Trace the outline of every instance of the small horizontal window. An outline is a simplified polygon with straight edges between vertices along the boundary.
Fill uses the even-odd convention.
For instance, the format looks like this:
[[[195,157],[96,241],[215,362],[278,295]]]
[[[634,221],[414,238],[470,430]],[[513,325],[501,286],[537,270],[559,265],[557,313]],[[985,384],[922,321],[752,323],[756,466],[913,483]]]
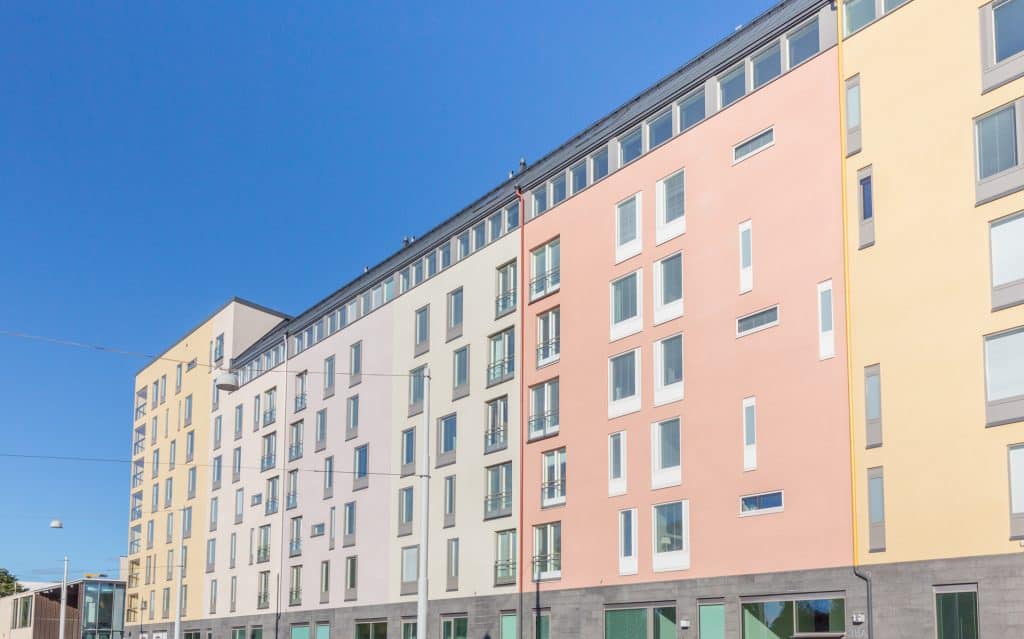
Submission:
[[[765,493],[741,497],[741,514],[762,514],[770,512],[777,512],[783,510],[783,495],[782,491],[776,491]]]
[[[769,308],[737,319],[737,336],[743,336],[762,329],[769,328],[778,324],[778,306]]]
[[[774,130],[771,128],[763,132],[734,147],[734,162],[738,162],[773,144],[774,142]]]

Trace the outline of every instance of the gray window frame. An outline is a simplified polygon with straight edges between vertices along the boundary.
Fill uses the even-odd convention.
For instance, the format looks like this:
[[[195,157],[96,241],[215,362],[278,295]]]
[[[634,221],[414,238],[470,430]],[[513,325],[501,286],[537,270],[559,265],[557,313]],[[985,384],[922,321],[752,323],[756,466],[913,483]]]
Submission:
[[[452,382],[452,400],[454,401],[465,397],[470,394],[470,372],[471,368],[470,355],[470,347],[468,344],[452,352],[452,373],[453,377]],[[457,384],[457,365],[456,365],[458,354],[465,351],[465,379],[463,383]]]
[[[862,150],[862,133],[863,117],[861,79],[859,72],[845,81],[844,100],[846,119],[846,157],[850,157],[858,153]],[[852,88],[857,88],[857,105],[859,116],[859,122],[854,126],[850,126],[849,120],[850,104],[850,92]]]
[[[430,305],[427,304],[414,310],[414,357],[417,357],[430,351]],[[425,334],[422,341],[417,341],[420,336],[418,334],[421,314],[425,314],[426,322]]]
[[[883,443],[882,426],[880,364],[874,364],[864,368],[864,390],[865,412],[865,448],[871,448],[881,447]],[[879,393],[879,416],[876,420],[868,417],[869,409],[868,380],[873,377],[878,377]]]
[[[885,490],[884,471],[882,466],[867,469],[867,486],[866,495],[868,504],[867,511],[869,534],[869,552],[882,552],[886,550],[885,535]],[[871,522],[871,490],[870,488],[872,479],[879,479],[882,483],[882,518],[880,522]]]
[[[995,7],[1009,0],[995,0],[979,8],[980,35],[982,66],[982,94],[986,93],[1024,76],[1024,51],[1018,52],[1005,60],[997,62],[995,58]]]
[[[1015,512],[1013,506],[1013,472],[1012,459],[1013,451],[1019,449],[1024,449],[1024,443],[1007,445],[1007,468],[1008,490],[1009,521],[1010,525],[1010,540],[1024,540],[1024,511],[1019,512]],[[1019,471],[1024,474],[1024,463]]]
[[[455,463],[456,459],[458,436],[458,418],[456,413],[452,412],[437,419],[436,430],[436,462],[435,467],[439,468],[445,466],[450,465]],[[456,443],[454,448],[449,451],[442,451],[443,433],[442,427],[445,421],[450,418],[454,420],[456,433]]]
[[[462,336],[465,311],[465,297],[464,288],[461,286],[449,292],[447,296],[446,313],[446,342],[449,342]],[[457,324],[453,324],[453,301],[457,295],[459,296],[461,307],[460,311],[462,316]]]
[[[400,476],[404,477],[415,474],[416,456],[416,427],[411,427],[402,430],[400,442]],[[408,433],[412,433],[412,461],[406,464],[406,437]]]
[[[996,311],[1024,304],[1024,277],[1002,284],[996,285],[994,279],[994,253],[992,240],[995,227],[1006,224],[1015,223],[1024,225],[1024,211],[1020,211],[989,222],[990,261],[990,279],[992,283],[991,290],[992,299],[991,303],[992,311]]]
[[[988,396],[988,342],[1024,332],[1024,326],[1018,326],[986,335],[983,339],[983,355],[985,386],[986,418],[986,426],[991,427],[1024,421],[1024,394],[994,400],[990,400]]]
[[[974,172],[976,188],[976,207],[1002,197],[1024,190],[1024,98],[1020,98],[998,106],[974,118],[972,123],[974,151]],[[982,179],[980,171],[981,165],[980,139],[978,133],[979,124],[984,120],[1001,112],[1008,108],[1014,108],[1015,114],[1017,165]]]
[[[877,217],[876,193],[876,186],[873,179],[873,166],[869,165],[858,170],[856,177],[855,185],[858,208],[859,241],[858,248],[863,249],[875,245],[875,221]],[[871,208],[872,216],[868,219],[864,219],[865,204],[861,183],[865,178],[871,181]]]

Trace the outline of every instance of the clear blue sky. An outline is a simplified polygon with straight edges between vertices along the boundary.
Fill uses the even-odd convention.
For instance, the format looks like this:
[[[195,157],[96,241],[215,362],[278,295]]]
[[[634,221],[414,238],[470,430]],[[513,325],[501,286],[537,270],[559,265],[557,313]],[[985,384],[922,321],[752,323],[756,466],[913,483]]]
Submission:
[[[289,313],[299,312],[399,247],[402,235],[421,233],[500,183],[522,156],[533,161],[774,4],[772,0],[562,3],[527,1],[512,3],[99,3],[0,3],[0,327],[150,352],[162,350],[234,294]],[[133,374],[145,361],[30,342],[0,336],[0,452],[129,457]],[[73,573],[116,570],[118,555],[127,550],[128,465],[0,459],[0,563],[28,581],[55,577],[65,551],[71,556]],[[63,532],[46,528],[52,516],[65,520]]]

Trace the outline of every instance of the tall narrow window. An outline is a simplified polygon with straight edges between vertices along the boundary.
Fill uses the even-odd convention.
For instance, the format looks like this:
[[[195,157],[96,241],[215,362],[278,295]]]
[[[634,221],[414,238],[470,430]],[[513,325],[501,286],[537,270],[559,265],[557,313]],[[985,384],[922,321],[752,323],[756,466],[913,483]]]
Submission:
[[[986,418],[987,425],[993,426],[1018,421],[1024,418],[1024,365],[1024,326],[985,337]]]
[[[537,342],[537,367],[543,366],[558,360],[560,352],[560,309],[556,307],[538,315]]]
[[[673,115],[671,109],[655,117],[648,122],[647,126],[648,128],[649,148],[652,149],[662,144],[671,138],[673,134]]]
[[[847,80],[845,84],[846,110],[846,129],[847,157],[861,151],[861,98],[860,75],[858,74]]]
[[[565,447],[543,453],[542,474],[542,490],[541,507],[564,504],[566,499],[566,450]]]
[[[688,569],[690,564],[688,534],[688,501],[683,500],[656,505],[652,509],[652,528],[653,570],[657,572]]]
[[[720,108],[725,108],[741,98],[746,94],[746,74],[745,63],[741,63],[739,66],[728,72],[719,79],[719,99]]]
[[[609,156],[607,146],[593,154],[590,159],[592,168],[593,182],[596,182],[608,175],[609,171]]]
[[[497,267],[496,279],[495,318],[500,317],[511,312],[516,308],[517,274],[516,261],[514,260]]]
[[[484,518],[487,519],[511,515],[512,501],[512,468],[511,461],[486,468],[486,490],[484,508]]]
[[[423,354],[429,350],[429,306],[425,306],[415,311],[414,334],[414,354],[417,355]]]
[[[515,371],[515,345],[514,328],[509,328],[489,337],[489,359],[487,373],[488,386],[500,383],[513,378]]]
[[[409,394],[408,405],[408,416],[412,416],[421,413],[423,409],[423,401],[425,390],[425,380],[426,370],[425,365],[410,371],[408,379]]]
[[[642,131],[638,128],[624,135],[619,138],[620,154],[620,166],[624,166],[636,159],[643,153],[643,144]]]
[[[609,418],[616,417],[640,410],[640,351],[637,349],[609,358]]]
[[[461,287],[448,294],[447,315],[447,334],[446,339],[449,341],[457,338],[462,335],[463,325],[463,288]]]
[[[706,118],[706,104],[705,91],[702,89],[682,100],[679,104],[680,122],[680,132],[685,131]]]
[[[415,473],[415,428],[409,428],[401,432],[401,476],[407,476]]]
[[[657,183],[657,198],[656,207],[657,211],[656,232],[656,243],[660,244],[680,235],[685,232],[685,219],[684,186],[685,182],[684,171],[679,171]]]
[[[398,536],[411,535],[412,531],[414,512],[414,497],[412,485],[399,489],[398,500]]]
[[[992,309],[997,310],[1024,303],[1024,212],[993,222],[990,227],[992,290]]]
[[[447,541],[446,576],[446,591],[452,591],[458,590],[460,555],[459,538],[452,538]]]
[[[978,639],[979,635],[978,625],[977,588],[976,583],[967,585],[943,586],[935,588],[936,632],[936,639]]]
[[[515,530],[506,530],[495,533],[495,586],[515,584],[517,547]],[[502,639],[506,636],[502,633]],[[514,639],[511,635],[508,639]]]
[[[530,388],[531,401],[528,425],[528,439],[535,439],[557,433],[559,426],[559,381],[557,377]]]
[[[703,603],[698,606],[698,639],[726,639],[726,624],[725,603]]]
[[[681,333],[663,339],[655,343],[655,366],[654,375],[655,381],[654,400],[655,406],[681,400],[684,394],[683,337]]]
[[[872,179],[872,167],[869,166],[858,171],[857,179],[858,183],[859,213],[859,248],[865,248],[871,246],[875,243],[875,226]]]
[[[542,214],[547,210],[548,206],[547,183],[534,190],[532,194],[533,204],[533,217],[536,217]]]
[[[361,382],[362,359],[362,346],[361,342],[356,342],[350,346],[349,369],[349,385],[353,386]]]
[[[534,554],[533,559],[534,577],[540,580],[561,578],[561,522],[553,522],[534,526]]]
[[[630,575],[638,573],[637,550],[637,509],[631,509],[618,511],[619,525],[619,575]]]
[[[570,182],[573,194],[577,193],[585,189],[588,183],[587,168],[586,161],[582,161],[570,169]]]
[[[608,444],[608,458],[609,496],[621,495],[627,491],[627,464],[626,459],[627,437],[625,430],[610,434]]]
[[[616,340],[642,330],[642,270],[637,270],[612,282],[610,286],[610,339]]]
[[[559,204],[567,197],[567,187],[565,173],[556,176],[551,182],[551,192],[552,206]]]
[[[777,42],[752,58],[753,77],[753,88],[757,89],[780,75],[782,70],[781,47]]]
[[[833,309],[833,297],[832,280],[817,284],[819,355],[819,360],[834,357],[835,353],[835,339]]]
[[[683,315],[683,256],[681,252],[666,257],[655,263],[655,288],[654,323],[659,324]]]
[[[401,552],[400,579],[400,594],[415,594],[417,591],[419,571],[419,546],[410,546],[402,548]]]
[[[752,247],[752,221],[748,220],[739,225],[739,290],[741,294],[752,290],[753,282]]]
[[[531,252],[533,273],[531,280],[531,299],[535,299],[558,290],[560,283],[560,240],[557,238]]]
[[[865,389],[866,443],[867,448],[882,446],[882,418],[880,372],[880,364],[875,364],[864,368]]]
[[[456,414],[450,414],[439,419],[437,430],[438,443],[437,450],[437,466],[450,464],[455,462],[455,458],[457,445],[457,418]]]
[[[748,397],[743,400],[742,405],[742,413],[743,435],[744,446],[743,451],[743,469],[746,471],[757,469],[757,437],[756,414],[756,397]]]
[[[335,363],[335,356],[332,355],[324,359],[323,382],[323,388],[322,393],[325,398],[334,395],[336,374]]]
[[[885,551],[885,518],[884,495],[884,482],[883,471],[881,467],[868,469],[868,507],[869,529],[869,552]]]
[[[640,253],[642,246],[641,206],[641,194],[637,193],[616,206],[616,234],[615,257],[617,263]]]
[[[651,428],[652,490],[680,484],[681,480],[681,444],[680,421],[678,417],[651,424]]]
[[[1024,445],[1019,444],[1009,447],[1008,452],[1009,486],[1010,496],[1010,539],[1024,539]]]
[[[444,526],[449,527],[454,526],[456,522],[456,491],[457,487],[455,474],[444,477],[444,492],[443,496],[444,516]]]

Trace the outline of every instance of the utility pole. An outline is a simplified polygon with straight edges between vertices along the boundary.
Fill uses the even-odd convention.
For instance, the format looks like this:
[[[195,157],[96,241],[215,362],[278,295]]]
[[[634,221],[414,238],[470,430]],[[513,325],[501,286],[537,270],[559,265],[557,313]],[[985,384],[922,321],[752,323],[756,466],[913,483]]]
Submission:
[[[427,639],[428,635],[427,629],[428,589],[428,549],[430,517],[429,508],[430,462],[430,376],[429,367],[425,367],[423,374],[423,403],[424,421],[422,449],[422,468],[419,475],[420,479],[420,499],[421,505],[420,538],[417,595],[417,620],[416,639]]]
[[[179,564],[177,587],[176,608],[174,626],[174,639],[181,639],[181,623],[184,568],[184,557],[183,553],[185,526],[185,509],[183,506],[180,510],[181,530],[179,538],[178,552],[177,557]]]
[[[61,597],[59,617],[59,639],[64,639],[65,633],[66,606],[67,602],[68,560],[67,555],[65,555],[63,561],[63,575],[61,587]]]

